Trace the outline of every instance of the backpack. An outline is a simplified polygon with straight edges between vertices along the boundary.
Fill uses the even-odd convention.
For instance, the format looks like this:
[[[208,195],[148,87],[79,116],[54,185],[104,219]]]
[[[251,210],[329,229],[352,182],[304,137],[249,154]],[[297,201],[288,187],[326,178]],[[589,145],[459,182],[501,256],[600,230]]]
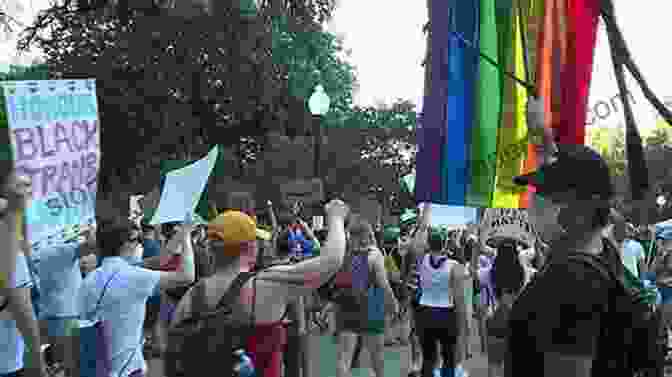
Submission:
[[[206,250],[203,250],[198,252],[194,252],[195,276],[195,282],[188,286],[172,288],[164,291],[166,295],[176,301],[178,301],[182,299],[189,289],[196,285],[203,278],[210,276],[214,273],[214,259],[210,252]]]
[[[667,334],[660,314],[650,302],[649,294],[645,289],[640,289],[635,285],[629,286],[625,281],[625,267],[617,257],[619,263],[608,263],[609,259],[619,255],[618,250],[608,239],[604,239],[603,243],[605,250],[603,258],[581,253],[572,253],[566,256],[570,260],[585,264],[597,271],[604,280],[612,282],[613,294],[610,293],[609,312],[612,317],[608,321],[609,352],[621,365],[621,369],[632,375],[655,376],[662,376],[665,349],[667,345]]]
[[[204,368],[208,368],[212,371],[216,370],[224,376],[236,376],[234,368],[240,360],[239,352],[246,348],[248,339],[254,332],[254,313],[247,319],[237,302],[243,287],[257,272],[245,272],[239,274],[234,280],[215,308],[209,309],[206,302],[205,285],[203,281],[194,286],[193,306],[191,316],[171,326],[168,330],[168,345],[164,359],[165,365],[165,376],[170,377],[195,376],[200,374]],[[255,303],[253,293],[253,309]]]
[[[486,312],[486,317],[485,321],[488,337],[501,338],[507,338],[509,335],[509,329],[508,322],[511,310],[511,307],[503,303],[499,303],[493,309]]]
[[[372,247],[356,250],[351,250],[346,253],[343,263],[337,273],[324,285],[318,289],[318,294],[322,297],[348,310],[360,311],[366,308],[368,294],[368,290],[372,285],[373,277],[370,276],[373,272],[368,260],[369,254],[375,249]]]

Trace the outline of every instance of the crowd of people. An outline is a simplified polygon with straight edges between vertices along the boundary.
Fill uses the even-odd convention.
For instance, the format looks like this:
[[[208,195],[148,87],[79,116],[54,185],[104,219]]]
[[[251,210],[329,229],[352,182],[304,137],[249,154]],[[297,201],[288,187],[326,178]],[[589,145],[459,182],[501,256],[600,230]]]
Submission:
[[[507,237],[484,242],[477,228],[448,232],[431,226],[431,207],[424,204],[416,222],[378,230],[339,199],[325,205],[326,229],[313,229],[297,216],[280,225],[270,209],[271,233],[261,229],[253,212],[228,208],[204,225],[194,225],[194,213],[186,213],[184,221],[156,226],[123,218],[97,220],[97,225],[71,240],[33,250],[26,240],[22,214],[29,204],[31,182],[7,169],[2,177],[0,246],[3,270],[0,309],[0,377],[53,376],[59,373],[67,377],[140,377],[148,374],[148,359],[161,361],[165,377],[191,376],[210,370],[242,377],[280,377],[290,364],[288,327],[303,319],[328,324],[337,342],[336,377],[348,377],[363,345],[369,352],[376,377],[386,376],[384,347],[394,343],[411,346],[411,376],[456,376],[475,350],[470,349],[470,339],[477,331],[491,376],[516,377],[531,371],[544,376],[662,376],[660,334],[672,325],[672,244],[647,227],[636,228],[610,206],[613,193],[608,166],[598,154],[584,146],[557,146],[549,135],[538,149],[542,155],[538,171],[514,179],[517,184],[535,186],[535,203],[528,211],[538,236],[534,244]],[[540,103],[532,99],[528,108],[528,127],[545,128]],[[395,326],[407,329],[395,338],[389,330]]]

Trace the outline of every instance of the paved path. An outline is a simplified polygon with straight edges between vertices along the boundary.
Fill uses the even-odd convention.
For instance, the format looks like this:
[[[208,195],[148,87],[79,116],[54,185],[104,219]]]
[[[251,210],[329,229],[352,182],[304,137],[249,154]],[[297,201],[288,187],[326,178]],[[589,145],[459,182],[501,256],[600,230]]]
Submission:
[[[311,350],[314,350],[315,356],[310,360],[313,360],[312,369],[316,375],[311,377],[336,377],[336,347],[334,337],[329,335],[312,335],[309,344]],[[410,348],[405,346],[387,347],[385,358],[386,362],[385,367],[385,377],[406,377],[409,371],[410,359]],[[464,365],[469,373],[470,377],[487,377],[487,359],[482,355],[476,352],[479,350],[477,336],[472,336],[472,350],[475,352],[470,359]],[[370,357],[366,349],[363,349],[360,359],[361,368],[357,369],[353,371],[353,377],[366,377],[373,376],[373,371],[369,368],[370,362]],[[150,369],[147,377],[163,377],[162,362],[158,359],[148,361]]]

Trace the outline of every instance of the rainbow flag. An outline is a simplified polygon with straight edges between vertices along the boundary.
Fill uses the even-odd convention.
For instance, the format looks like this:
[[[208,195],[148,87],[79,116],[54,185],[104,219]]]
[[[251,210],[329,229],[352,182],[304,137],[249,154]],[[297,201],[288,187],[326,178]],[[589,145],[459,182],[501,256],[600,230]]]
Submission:
[[[534,169],[536,165],[535,151],[528,142],[525,112],[528,90],[502,72],[507,71],[523,81],[531,81],[545,100],[548,122],[561,143],[583,144],[585,140],[585,120],[599,12],[599,0],[485,0],[461,1],[429,0],[430,28],[429,55],[423,113],[419,122],[415,193],[416,201],[450,205],[491,208],[527,208],[530,201],[530,192],[513,186],[513,177]],[[567,40],[573,41],[568,49]]]

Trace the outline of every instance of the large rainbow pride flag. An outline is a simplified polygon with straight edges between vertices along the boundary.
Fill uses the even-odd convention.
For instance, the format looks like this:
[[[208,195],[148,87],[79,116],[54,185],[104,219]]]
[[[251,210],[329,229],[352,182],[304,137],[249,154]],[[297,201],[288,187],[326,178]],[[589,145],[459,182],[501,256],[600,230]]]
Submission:
[[[545,101],[546,117],[560,143],[584,145],[586,111],[599,13],[599,0],[428,0],[430,22],[429,55],[423,112],[418,129],[418,147],[415,197],[418,202],[489,208],[527,208],[531,192],[513,187],[512,177],[534,169],[536,165],[535,151],[528,143],[525,113],[528,89],[502,73],[502,69],[525,82],[529,78]]]

